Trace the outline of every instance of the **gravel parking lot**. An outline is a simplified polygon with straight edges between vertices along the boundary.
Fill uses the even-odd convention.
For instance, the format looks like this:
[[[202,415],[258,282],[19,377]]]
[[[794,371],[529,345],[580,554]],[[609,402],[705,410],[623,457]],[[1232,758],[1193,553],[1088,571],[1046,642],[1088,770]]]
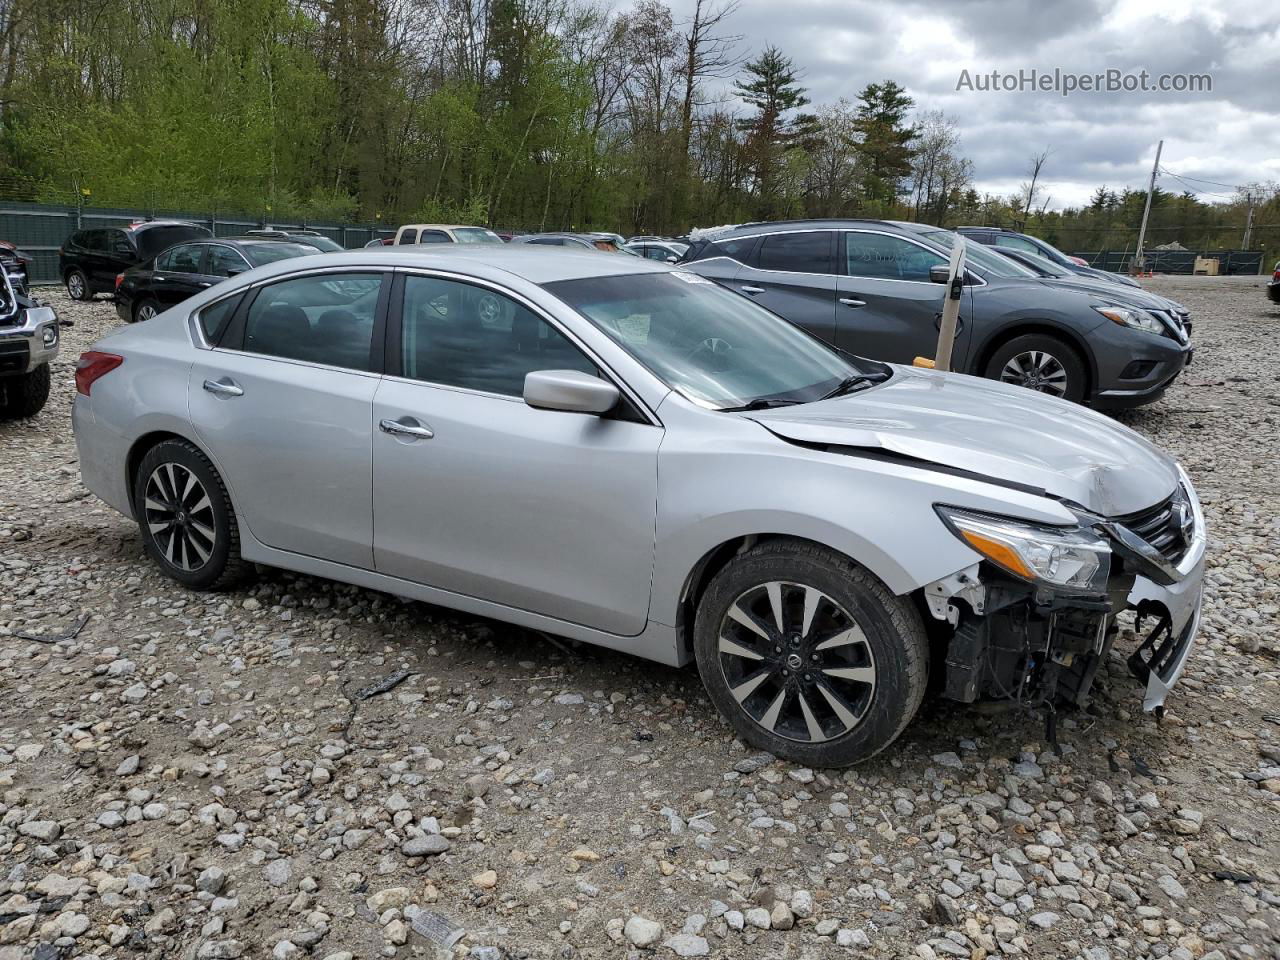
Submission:
[[[1061,722],[1062,757],[1046,748],[1040,719],[931,702],[894,749],[849,773],[811,771],[747,752],[714,713],[692,668],[680,671],[331,582],[272,571],[230,594],[195,595],[162,578],[143,556],[136,529],[81,487],[69,418],[76,355],[117,321],[111,304],[49,299],[70,319],[49,407],[36,419],[0,428],[0,960],[71,957],[280,958],[434,957],[431,925],[449,921],[464,931],[451,952],[484,960],[514,957],[708,956],[742,958],[895,957],[1280,958],[1280,715],[1280,315],[1254,278],[1179,278],[1146,283],[1187,303],[1195,319],[1196,362],[1160,403],[1119,417],[1177,455],[1195,478],[1210,523],[1210,566],[1201,639],[1161,726],[1140,711],[1140,693],[1116,654],[1091,712]],[[409,672],[385,693],[361,694]]]

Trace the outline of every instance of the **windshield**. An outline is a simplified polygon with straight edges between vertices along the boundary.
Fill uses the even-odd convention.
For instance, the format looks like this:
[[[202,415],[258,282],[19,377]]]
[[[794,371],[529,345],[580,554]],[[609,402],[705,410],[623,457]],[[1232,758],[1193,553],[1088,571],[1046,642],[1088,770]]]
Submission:
[[[194,225],[176,224],[177,225],[153,226],[138,230],[136,235],[139,254],[145,261],[173,245],[190,241],[212,238],[212,234],[208,229]]]
[[[254,266],[260,266],[281,260],[297,257],[315,255],[317,248],[306,244],[294,242],[267,241],[262,243],[246,244],[242,248],[245,254]]]
[[[546,289],[579,312],[668,385],[696,403],[716,409],[740,408],[756,402],[800,403],[821,399],[849,378],[867,375],[883,377],[885,366],[840,354],[778,316],[698,275],[685,272],[659,272],[559,281],[544,285]]]
[[[1037,254],[1019,251],[1016,262],[1030,263],[1033,267],[1049,277],[1066,278],[1077,276],[1058,264]]]
[[[965,250],[966,262],[980,271],[991,275],[1007,278],[1037,278],[1037,273],[999,254],[989,250],[974,241],[967,241]],[[947,230],[920,231],[920,234],[934,243],[950,251],[958,234]]]
[[[485,228],[471,227],[458,227],[453,229],[453,233],[457,242],[461,244],[503,244],[502,239],[494,232]]]
[[[340,252],[346,250],[339,243],[325,236],[308,234],[295,237],[297,242],[308,245],[325,252]]]

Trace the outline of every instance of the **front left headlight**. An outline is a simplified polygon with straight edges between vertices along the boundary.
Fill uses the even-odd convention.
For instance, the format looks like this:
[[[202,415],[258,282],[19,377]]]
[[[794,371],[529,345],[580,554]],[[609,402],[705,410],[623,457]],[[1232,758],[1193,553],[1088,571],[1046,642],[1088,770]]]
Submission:
[[[1117,324],[1157,335],[1163,335],[1167,332],[1164,323],[1152,314],[1144,310],[1116,305],[1095,306],[1092,308],[1108,319]]]
[[[960,539],[986,559],[1018,578],[1076,592],[1096,594],[1105,592],[1110,570],[1111,551],[1107,539],[1087,529],[1040,526],[1006,518],[979,514],[939,505],[936,509],[951,531]]]

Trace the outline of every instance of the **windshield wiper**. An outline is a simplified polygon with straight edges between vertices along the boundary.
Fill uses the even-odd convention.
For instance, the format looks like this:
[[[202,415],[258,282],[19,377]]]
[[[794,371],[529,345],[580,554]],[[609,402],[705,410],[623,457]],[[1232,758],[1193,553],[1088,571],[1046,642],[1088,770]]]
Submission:
[[[720,412],[734,412],[759,410],[796,405],[802,402],[794,399],[774,398],[756,398],[742,405],[720,408]]]
[[[861,374],[846,377],[831,391],[819,398],[819,400],[825,400],[849,393],[861,386],[882,382],[886,377]]]

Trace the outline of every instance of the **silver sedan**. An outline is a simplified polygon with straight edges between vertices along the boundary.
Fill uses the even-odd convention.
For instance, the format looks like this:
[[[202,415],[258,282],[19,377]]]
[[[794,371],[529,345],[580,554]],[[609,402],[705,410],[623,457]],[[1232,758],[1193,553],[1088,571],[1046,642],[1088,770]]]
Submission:
[[[1129,660],[1149,709],[1159,708],[1186,661],[1197,626],[1205,544],[1202,515],[1189,479],[1173,460],[1124,427],[1079,406],[995,382],[860,359],[834,350],[771,313],[696,275],[647,260],[520,246],[430,253],[367,251],[281,261],[229,280],[142,325],[115,330],[80,358],[73,418],[83,480],[100,498],[136,521],[148,555],[170,577],[196,590],[229,588],[257,562],[361,585],[679,665],[695,661],[711,699],[743,741],[806,764],[838,767],[872,756],[901,734],[923,699],[930,670],[941,671],[938,690],[956,701],[1011,699],[1042,709],[1086,702],[1097,667],[1111,652],[1119,612],[1137,607],[1143,630]]]

